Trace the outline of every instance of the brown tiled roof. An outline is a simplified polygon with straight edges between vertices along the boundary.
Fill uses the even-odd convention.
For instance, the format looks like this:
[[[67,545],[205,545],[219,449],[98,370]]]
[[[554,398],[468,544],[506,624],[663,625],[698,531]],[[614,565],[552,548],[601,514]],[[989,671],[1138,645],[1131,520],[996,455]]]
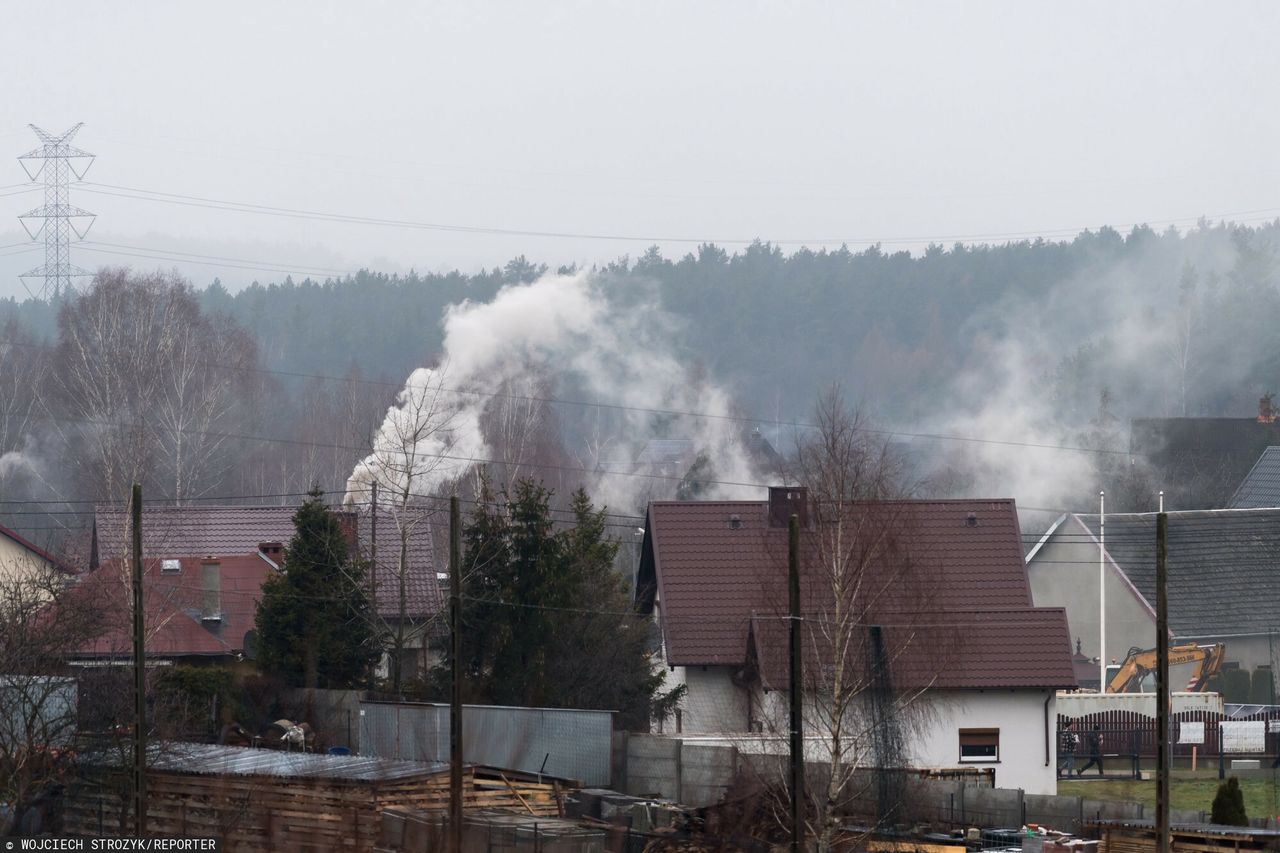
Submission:
[[[921,652],[942,635],[968,637],[963,644],[952,643],[945,684],[955,687],[1074,685],[1064,612],[1033,608],[1024,566],[1015,504],[1010,500],[959,500],[955,501],[893,501],[857,505],[851,524],[858,529],[858,541],[876,543],[865,552],[858,603],[860,624],[884,624],[888,646],[894,646],[894,631],[917,631],[927,622],[933,639],[918,644]],[[757,645],[766,647],[759,664],[764,678],[779,678],[778,668],[769,662],[786,609],[786,528],[769,527],[765,502],[657,502],[650,504],[637,595],[642,606],[652,608],[655,592],[661,615],[667,663],[674,665],[745,665],[748,655],[748,637],[754,619]],[[816,529],[802,533],[802,611],[817,618],[830,610],[831,587],[821,555],[824,541]],[[918,652],[900,662],[901,674],[924,669]],[[941,686],[942,667],[933,666],[929,680]]]
[[[1076,686],[1075,673],[1071,663],[1065,610],[1058,608],[1027,608],[1006,610],[959,611],[944,613],[885,613],[881,619],[883,653],[892,686],[898,689],[1064,688]],[[788,625],[780,619],[753,619],[750,649],[765,687],[785,690],[789,682]],[[821,671],[830,645],[821,623],[801,635],[806,654],[807,682],[821,687],[830,675]],[[861,667],[871,660],[869,627],[853,632],[852,655]]]
[[[375,580],[380,613],[385,616],[396,616],[399,608],[399,561],[402,529],[408,533],[407,548],[406,595],[408,612],[412,618],[430,617],[441,613],[444,602],[442,587],[437,578],[431,518],[412,508],[404,515],[392,509],[380,509],[378,513],[377,536],[377,556]],[[369,512],[360,512],[358,526],[362,556],[371,559],[372,531]]]
[[[193,506],[148,508],[143,521],[144,553],[159,558],[182,558],[227,557],[253,553],[262,542],[279,542],[287,546],[294,534],[293,518],[297,507],[263,506]],[[431,529],[427,523],[413,523],[410,528],[406,582],[407,614],[413,619],[429,617],[440,612],[442,599],[436,576]],[[400,544],[396,513],[388,509],[378,511],[377,612],[392,619],[399,614],[398,559]],[[124,510],[99,507],[95,514],[95,532],[99,565],[128,554],[128,515]],[[339,516],[356,524],[361,555],[369,557],[372,533],[369,513],[336,512]]]

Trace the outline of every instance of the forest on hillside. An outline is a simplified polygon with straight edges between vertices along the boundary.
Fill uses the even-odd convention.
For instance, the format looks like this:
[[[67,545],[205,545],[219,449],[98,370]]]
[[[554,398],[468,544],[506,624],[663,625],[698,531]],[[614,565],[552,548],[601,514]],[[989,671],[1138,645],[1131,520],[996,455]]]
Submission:
[[[959,447],[964,476],[952,488],[1066,500],[1102,475],[1098,459],[1047,455],[1035,464],[1006,465],[1013,445],[1028,443],[1124,448],[1130,417],[1195,415],[1248,416],[1261,395],[1280,386],[1280,291],[1277,287],[1277,223],[1252,228],[1204,222],[1188,231],[1085,232],[1071,240],[932,247],[920,254],[872,249],[787,252],[761,241],[734,253],[708,244],[680,258],[664,258],[656,248],[586,272],[518,257],[487,272],[390,276],[370,270],[342,280],[260,282],[232,294],[218,282],[191,282],[175,300],[159,292],[178,283],[173,275],[107,269],[99,280],[150,279],[180,332],[174,342],[163,311],[141,351],[158,361],[214,359],[239,365],[213,388],[192,386],[164,400],[121,387],[116,398],[94,397],[117,380],[92,359],[119,363],[138,356],[118,341],[98,341],[91,352],[80,348],[104,299],[97,285],[49,300],[0,301],[0,491],[14,499],[104,499],[118,494],[126,474],[100,453],[92,461],[73,452],[88,423],[161,417],[219,435],[218,441],[151,475],[150,493],[181,500],[199,495],[301,493],[314,482],[339,491],[411,371],[437,365],[445,346],[445,318],[461,306],[490,304],[505,289],[550,273],[588,274],[609,305],[610,329],[620,351],[662,346],[688,373],[671,381],[723,387],[734,417],[759,418],[764,433],[781,446],[791,436],[782,425],[805,421],[822,391],[835,383],[878,426],[905,439],[924,434],[1001,441],[1007,445]],[[542,426],[568,437],[547,453],[563,468],[584,464],[582,424],[557,409]],[[571,398],[582,389],[546,374],[537,381],[543,398]],[[682,425],[669,418],[648,423],[649,437],[677,437]]]

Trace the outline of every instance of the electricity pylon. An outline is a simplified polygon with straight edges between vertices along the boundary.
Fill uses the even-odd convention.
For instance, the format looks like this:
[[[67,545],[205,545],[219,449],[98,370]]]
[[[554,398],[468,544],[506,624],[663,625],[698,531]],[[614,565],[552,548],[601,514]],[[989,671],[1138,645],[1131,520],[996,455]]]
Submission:
[[[43,277],[44,283],[39,295],[43,297],[51,291],[55,296],[70,289],[72,278],[92,274],[70,263],[71,235],[82,240],[95,220],[95,215],[69,203],[70,174],[81,180],[93,162],[94,156],[69,144],[84,123],[78,123],[59,136],[55,136],[34,125],[29,125],[41,141],[42,145],[17,158],[32,181],[44,176],[44,204],[18,217],[32,241],[44,238],[46,263],[21,275],[22,280]]]

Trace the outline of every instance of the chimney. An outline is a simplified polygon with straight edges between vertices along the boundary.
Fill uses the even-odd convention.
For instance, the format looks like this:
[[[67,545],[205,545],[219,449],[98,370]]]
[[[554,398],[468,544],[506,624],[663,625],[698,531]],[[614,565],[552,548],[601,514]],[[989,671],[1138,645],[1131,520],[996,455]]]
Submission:
[[[333,511],[338,521],[340,529],[347,545],[349,554],[354,558],[363,556],[360,551],[359,532],[358,528],[359,520],[356,512],[346,511]]]
[[[771,527],[788,527],[791,514],[797,514],[800,528],[806,528],[809,522],[807,494],[807,488],[800,486],[773,486],[769,488],[768,507],[768,520]]]
[[[202,621],[221,621],[222,616],[220,590],[220,563],[211,561],[202,562],[201,573],[201,615]]]
[[[279,569],[283,561],[283,543],[277,541],[275,542],[261,542],[258,546],[259,555],[265,559],[274,567]]]

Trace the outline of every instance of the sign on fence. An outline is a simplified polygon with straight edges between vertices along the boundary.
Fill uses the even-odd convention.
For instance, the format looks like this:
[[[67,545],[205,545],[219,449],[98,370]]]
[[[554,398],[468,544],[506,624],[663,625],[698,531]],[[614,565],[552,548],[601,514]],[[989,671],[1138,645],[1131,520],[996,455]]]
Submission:
[[[1265,752],[1266,721],[1242,721],[1222,720],[1219,725],[1222,742],[1222,751],[1228,753],[1260,753]]]
[[[1205,741],[1205,729],[1203,721],[1184,721],[1180,722],[1179,739],[1178,743],[1183,744],[1202,745]]]

